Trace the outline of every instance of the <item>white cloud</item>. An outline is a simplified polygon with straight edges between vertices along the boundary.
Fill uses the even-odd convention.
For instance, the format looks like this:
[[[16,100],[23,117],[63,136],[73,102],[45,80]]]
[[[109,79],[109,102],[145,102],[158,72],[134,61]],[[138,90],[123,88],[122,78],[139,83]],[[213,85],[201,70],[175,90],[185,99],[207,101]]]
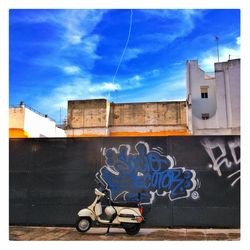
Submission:
[[[82,47],[78,49],[85,54],[87,54],[89,58],[94,59],[98,59],[102,58],[98,55],[96,53],[97,48],[100,40],[100,36],[98,35],[93,35],[86,37],[86,39],[83,39],[81,46]]]
[[[136,75],[130,79],[133,80],[137,81],[141,80],[141,77],[139,75]]]
[[[81,40],[81,36],[79,35],[77,35],[73,34],[75,35],[70,35],[68,38],[69,42],[72,44],[78,44],[82,42]]]
[[[121,86],[119,84],[115,83],[107,82],[103,82],[105,83],[97,84],[96,84],[92,86],[89,88],[89,92],[101,93],[106,92],[114,91],[122,89],[121,88]]]
[[[214,63],[218,62],[218,59],[216,51],[209,49],[211,50],[207,51],[201,55],[199,62],[199,64],[202,70],[203,70],[206,72],[213,72],[214,70]],[[230,59],[233,59],[240,58],[240,49],[239,47],[231,48],[224,46],[219,48],[219,56],[220,62],[227,61]]]
[[[170,10],[172,9],[151,9],[147,10],[142,10],[142,12],[143,12],[150,17],[150,15],[153,16],[157,16],[161,18],[176,19],[181,19],[185,18],[187,20],[193,18],[194,16],[199,17],[201,17],[203,12],[202,10],[188,9]]]
[[[240,36],[235,38],[235,46],[230,46],[232,47],[226,46],[220,46],[219,44],[219,60],[220,62],[227,61],[230,59],[235,59],[240,58]],[[205,71],[206,72],[213,72],[214,70],[214,63],[218,62],[218,59],[217,50],[213,49],[210,49],[202,54],[200,57],[201,58],[199,62],[201,69]]]
[[[89,79],[81,78],[77,78],[71,82],[67,82],[63,84],[60,84],[60,86],[52,90],[50,95],[45,96],[41,96],[37,98],[37,106],[41,107],[41,110],[50,110],[50,116],[55,117],[54,115],[58,110],[61,107],[65,109],[67,108],[67,101],[69,100],[82,99],[86,99],[90,97],[88,92],[86,90],[90,87],[90,83]]]
[[[41,112],[50,110],[50,117],[57,117],[57,113],[60,108],[67,109],[67,104],[68,100],[78,100],[91,99],[104,98],[108,98],[110,92],[113,92],[122,88],[118,83],[113,83],[105,82],[92,84],[90,77],[86,76],[87,77],[81,77],[75,78],[68,82],[62,84],[58,87],[53,89],[50,95],[37,97],[36,102],[36,106],[40,107]]]
[[[185,100],[186,96],[185,86],[186,82],[185,75],[185,69],[181,70],[183,71],[179,71],[174,74],[175,75],[170,76],[166,75],[166,74],[162,76],[162,79],[157,81],[150,85],[146,85],[145,88],[142,88],[138,89],[138,92],[133,92],[131,91],[129,95],[127,94],[123,98],[126,100],[138,102],[147,102],[164,101],[168,101]]]
[[[178,38],[185,37],[194,29],[196,20],[202,18],[203,14],[203,10],[190,10],[187,9],[183,10],[142,10],[150,18],[154,17],[155,18],[160,18],[160,19],[164,18],[166,21],[166,28],[165,26],[166,31],[163,33],[153,33],[142,36],[143,39],[154,40],[158,42],[157,46],[152,47],[152,50],[158,50],[164,47],[162,45],[166,46],[166,43],[172,42]]]
[[[116,89],[119,90],[123,91],[137,89],[143,86],[143,82],[147,82],[150,79],[159,76],[159,72],[161,72],[157,69],[154,69],[150,71],[147,71],[139,75],[139,74],[134,75],[125,79],[120,80],[119,84],[120,88],[121,89]]]
[[[80,68],[77,66],[65,66],[64,68],[63,66],[63,71],[67,74],[77,74],[81,72]]]
[[[102,19],[103,14],[107,11],[104,10],[65,10],[59,17],[60,22],[59,20],[57,23],[65,28],[65,36],[69,43],[71,43],[75,44],[80,43],[90,35],[93,31],[96,26]]]
[[[117,91],[123,91],[132,90],[131,94],[136,96],[135,101],[157,101],[160,99],[164,100],[183,99],[182,95],[185,96],[185,77],[183,72],[179,72],[176,76],[169,79],[165,77],[160,83],[154,84],[153,88],[147,88],[143,90],[143,94],[137,96],[133,90],[139,89],[142,85],[141,81],[147,80],[144,74],[141,75],[137,74],[130,77],[118,83],[106,82],[99,83],[95,83],[91,82],[91,78],[89,74],[84,77],[76,77],[68,82],[63,83],[58,87],[53,89],[50,95],[37,98],[36,106],[40,107],[41,112],[48,112],[48,106],[50,111],[49,115],[54,118],[58,117],[59,112],[61,108],[67,111],[67,100],[79,100],[90,99],[105,98],[111,100],[111,95]],[[153,72],[158,73],[157,69],[150,71]],[[134,99],[130,95],[130,101]],[[127,95],[129,93],[123,92]]]
[[[143,73],[143,76],[146,78],[158,77],[160,73],[160,70],[158,69],[152,69],[154,70],[147,71]]]
[[[123,59],[125,61],[129,61],[133,59],[138,58],[139,55],[145,53],[142,49],[136,48],[127,48]]]
[[[187,36],[194,29],[196,21],[201,18],[203,14],[203,10],[138,10],[145,14],[145,18],[147,18],[149,23],[151,18],[156,18],[163,19],[164,17],[166,27],[164,32],[156,32],[146,33],[136,38],[141,42],[142,45],[135,48],[127,48],[124,58],[123,57],[124,63],[137,58],[142,54],[149,53],[154,53],[166,47],[166,45],[174,41],[179,38]]]
[[[37,57],[37,61],[49,61],[47,64],[50,65],[52,60],[55,67],[63,61],[66,65],[70,57],[81,55],[84,56],[84,60],[87,65],[87,68],[92,68],[95,60],[100,59],[100,57],[96,53],[101,37],[93,32],[95,28],[102,19],[103,15],[107,10],[93,10],[89,9],[81,10],[38,10],[37,11],[31,10],[19,11],[19,15],[15,15],[11,16],[11,22],[15,23],[16,22],[20,23],[35,24],[45,23],[48,27],[52,26],[55,33],[50,41],[50,45],[54,45],[57,49],[45,56],[42,56],[42,60]],[[29,46],[28,42],[25,46]]]
[[[74,10],[69,9],[65,10],[36,10],[38,11],[31,10],[19,11],[19,15],[11,16],[11,21],[21,23],[48,23],[46,24],[57,26],[58,32],[61,36],[65,38],[65,41],[74,44],[80,43],[85,37],[92,33],[97,24],[102,20],[102,17],[106,10],[93,10],[89,9],[81,10]]]
[[[135,75],[122,82],[122,88],[123,90],[127,90],[136,89],[142,86],[142,83],[141,82],[144,78],[142,76],[138,75]]]

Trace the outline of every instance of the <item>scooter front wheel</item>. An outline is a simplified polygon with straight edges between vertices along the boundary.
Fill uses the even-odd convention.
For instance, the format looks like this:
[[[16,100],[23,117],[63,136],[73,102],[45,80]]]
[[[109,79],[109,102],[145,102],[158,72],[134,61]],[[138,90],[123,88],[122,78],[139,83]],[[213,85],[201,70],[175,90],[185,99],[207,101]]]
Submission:
[[[136,223],[127,223],[123,225],[123,226],[125,230],[128,235],[135,235],[140,231],[141,225],[142,224]]]
[[[76,228],[78,231],[84,233],[82,232],[86,232],[91,228],[92,222],[91,224],[91,219],[88,217],[79,217],[76,223]]]

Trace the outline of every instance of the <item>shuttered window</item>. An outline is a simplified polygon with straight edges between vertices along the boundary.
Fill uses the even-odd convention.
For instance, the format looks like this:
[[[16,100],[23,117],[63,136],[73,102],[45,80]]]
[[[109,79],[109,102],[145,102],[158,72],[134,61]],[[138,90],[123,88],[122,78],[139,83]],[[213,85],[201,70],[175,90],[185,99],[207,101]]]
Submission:
[[[201,87],[201,98],[208,98],[208,87]]]

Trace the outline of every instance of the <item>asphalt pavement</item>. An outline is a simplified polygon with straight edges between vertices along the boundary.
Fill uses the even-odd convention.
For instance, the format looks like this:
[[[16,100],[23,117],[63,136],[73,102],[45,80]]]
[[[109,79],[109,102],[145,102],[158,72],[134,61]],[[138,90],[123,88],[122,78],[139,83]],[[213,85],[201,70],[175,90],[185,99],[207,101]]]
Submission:
[[[164,240],[175,241],[201,241],[210,240],[219,241],[217,240],[226,241],[236,241],[240,240],[240,229],[216,229],[212,228],[206,229],[192,228],[180,228],[176,229],[168,228],[142,228],[138,234],[134,236],[127,235],[123,228],[111,228],[109,234],[106,234],[107,228],[91,228],[88,232],[84,233],[79,233],[75,228],[71,227],[39,227],[17,226],[9,226],[9,240],[22,241],[71,241],[69,240],[78,241],[122,241],[141,241],[139,240],[148,241],[160,241]]]

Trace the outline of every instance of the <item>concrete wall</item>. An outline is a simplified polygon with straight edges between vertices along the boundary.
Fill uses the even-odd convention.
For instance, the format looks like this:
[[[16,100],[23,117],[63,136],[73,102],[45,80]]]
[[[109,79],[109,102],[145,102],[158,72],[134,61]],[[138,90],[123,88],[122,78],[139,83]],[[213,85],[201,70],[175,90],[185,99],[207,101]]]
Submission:
[[[18,108],[9,108],[9,128],[23,129],[24,127],[24,120],[25,110],[22,108],[16,107]]]
[[[186,127],[186,101],[183,102],[166,102],[144,103],[138,103],[116,104],[111,104],[110,122],[110,126],[145,126],[150,125],[161,126],[165,125],[168,126],[181,126]]]
[[[235,59],[237,60],[232,60],[227,62],[217,63],[215,65],[216,85],[217,91],[218,113],[218,117],[220,117],[220,128],[229,128],[240,129],[240,59]]]
[[[172,102],[136,103],[124,103],[122,104],[110,103],[105,100],[84,100],[80,101],[68,101],[68,123],[67,136],[101,136],[99,135],[107,136],[124,136],[147,135],[188,135],[187,125],[186,110],[186,101]]]
[[[192,133],[197,135],[208,134],[212,135],[233,134],[240,134],[240,60],[238,59],[220,63],[215,63],[215,74],[214,78],[208,77],[204,71],[199,68],[198,61],[188,61],[186,66],[187,76],[187,96],[189,100],[189,128],[194,132]],[[208,98],[201,98],[201,86],[208,86]],[[201,120],[201,113],[209,113],[209,120]]]
[[[25,138],[29,137],[28,133],[24,130],[24,128],[25,110],[26,109],[17,107],[18,108],[10,108],[9,111],[9,137],[12,138]]]
[[[110,190],[112,200],[122,202],[138,200],[138,193],[141,193],[141,200],[146,209],[151,207],[144,227],[240,227],[240,136],[166,136],[168,137],[92,138],[54,138],[32,139],[11,139],[9,151],[9,169],[10,173],[9,182],[9,220],[11,225],[74,225],[79,210],[87,206],[93,201],[96,175]]]
[[[107,100],[103,99],[94,99],[92,100],[84,100],[68,101],[68,125],[70,129],[87,128],[101,127],[105,127],[107,126],[107,122],[108,116],[107,117],[108,104]]]

